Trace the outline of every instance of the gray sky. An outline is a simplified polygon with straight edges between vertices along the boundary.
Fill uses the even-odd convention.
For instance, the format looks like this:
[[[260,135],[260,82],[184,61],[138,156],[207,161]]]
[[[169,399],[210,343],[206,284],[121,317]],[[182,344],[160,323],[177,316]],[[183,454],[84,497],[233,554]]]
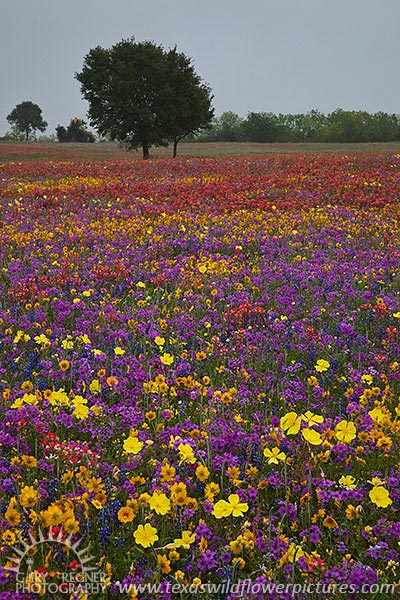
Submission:
[[[68,124],[72,116],[86,117],[87,104],[81,99],[78,82],[74,80],[74,72],[79,71],[89,49],[98,45],[108,48],[122,39],[134,35],[137,41],[152,40],[166,47],[177,45],[179,50],[192,57],[197,71],[213,90],[216,115],[230,109],[244,117],[249,111],[304,112],[316,108],[326,113],[336,108],[400,113],[400,0],[113,0],[0,0],[0,135],[10,128],[5,118],[18,103],[28,99],[40,105],[49,124],[47,133],[52,134],[57,123]]]

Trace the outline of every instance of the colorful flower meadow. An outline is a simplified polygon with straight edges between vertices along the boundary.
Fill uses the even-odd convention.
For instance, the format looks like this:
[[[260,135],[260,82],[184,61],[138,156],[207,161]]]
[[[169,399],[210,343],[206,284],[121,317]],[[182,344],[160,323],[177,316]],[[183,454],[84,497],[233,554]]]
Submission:
[[[48,598],[45,581],[60,581],[60,574],[80,570],[70,545],[78,541],[104,577],[104,593],[60,592],[57,598],[152,598],[151,593],[138,591],[138,584],[161,583],[159,598],[193,597],[184,591],[175,596],[167,583],[178,582],[183,586],[251,579],[254,583],[344,583],[352,586],[345,598],[393,598],[400,590],[400,339],[400,241],[399,232],[400,154],[283,155],[229,158],[83,161],[68,159],[24,160],[2,163],[0,181],[0,491],[0,599]],[[44,534],[67,542],[30,551],[30,580],[36,587],[18,592],[15,567],[19,549]],[[242,597],[271,600],[292,598],[288,591],[253,591]],[[396,584],[390,592],[364,595],[366,585]],[[337,598],[342,596],[299,593],[296,598]],[[238,598],[235,592],[213,596],[203,593],[201,597]]]

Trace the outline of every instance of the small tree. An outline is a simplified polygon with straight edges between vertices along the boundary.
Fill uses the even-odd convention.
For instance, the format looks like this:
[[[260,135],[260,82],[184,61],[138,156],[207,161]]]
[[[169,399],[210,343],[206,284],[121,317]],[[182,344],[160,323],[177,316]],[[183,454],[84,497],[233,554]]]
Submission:
[[[65,127],[59,124],[58,125],[56,128],[56,132],[57,138],[60,143],[68,142],[69,141],[67,131]]]
[[[16,125],[12,125],[9,131],[4,135],[2,139],[5,141],[19,142],[23,142],[25,139],[25,134],[19,130],[17,126]]]
[[[48,124],[42,119],[42,111],[40,107],[30,101],[24,101],[15,107],[11,113],[7,117],[7,121],[11,124],[16,126],[19,130],[25,134],[25,139],[28,140],[31,134],[38,130],[43,132],[47,127]]]
[[[59,124],[56,128],[57,138],[59,142],[68,142],[91,143],[95,142],[95,137],[93,133],[87,130],[86,126],[86,122],[82,119],[76,118],[72,118],[67,128]]]

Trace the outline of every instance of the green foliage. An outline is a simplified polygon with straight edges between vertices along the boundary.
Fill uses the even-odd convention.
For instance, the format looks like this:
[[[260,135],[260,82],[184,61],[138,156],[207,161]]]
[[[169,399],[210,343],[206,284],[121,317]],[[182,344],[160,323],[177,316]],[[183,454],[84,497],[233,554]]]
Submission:
[[[25,141],[25,135],[16,125],[12,125],[10,129],[1,139],[4,141],[21,142]]]
[[[59,124],[56,128],[56,133],[58,141],[62,143],[70,141],[68,138],[68,134],[66,128],[63,126]]]
[[[49,134],[51,135],[41,135],[37,137],[37,142],[40,143],[54,143],[56,140],[56,136],[53,134]]]
[[[47,122],[44,121],[42,117],[42,111],[40,107],[30,101],[24,101],[16,106],[13,110],[7,117],[7,121],[11,124],[16,126],[19,131],[25,133],[25,139],[28,140],[31,135],[35,135],[35,130],[44,131],[47,127]]]
[[[263,143],[272,142],[276,141],[279,137],[279,128],[278,119],[273,113],[260,113],[250,112],[241,126],[242,138],[247,141]]]
[[[211,126],[208,132],[201,136],[208,141],[213,141],[236,142],[241,140],[241,127],[243,120],[235,112],[230,111],[225,112],[219,117],[213,119]]]
[[[56,128],[57,138],[59,142],[70,142],[87,143],[91,143],[95,142],[95,137],[93,133],[87,130],[86,122],[84,120],[77,118],[72,118],[67,128],[59,124]]]
[[[196,74],[191,60],[182,53],[178,53],[176,47],[166,53],[165,58],[167,64],[168,82],[168,100],[169,112],[166,127],[166,135],[172,140],[174,145],[173,156],[175,157],[178,142],[187,136],[208,127],[214,115],[214,111],[211,105],[212,96],[210,87],[203,83],[200,77]]]
[[[164,146],[173,140],[175,154],[178,141],[190,133],[208,125],[213,115],[210,90],[196,74],[190,60],[184,54],[176,52],[176,48],[167,52],[160,46],[148,41],[137,44],[132,38],[120,42],[109,49],[104,49],[99,46],[89,51],[85,58],[82,71],[76,74],[76,79],[80,82],[82,95],[89,103],[88,113],[91,124],[96,127],[100,135],[107,135],[134,150],[142,146],[144,158],[149,158],[149,146]]]
[[[398,115],[379,112],[372,114],[362,111],[345,111],[341,109],[337,109],[326,116],[315,109],[305,114],[285,114],[261,113],[250,112],[244,120],[232,112],[225,112],[219,117],[212,120],[211,130],[197,137],[197,141],[220,141],[231,142],[235,141],[254,142],[309,142],[350,143],[395,141],[400,139],[400,119]]]

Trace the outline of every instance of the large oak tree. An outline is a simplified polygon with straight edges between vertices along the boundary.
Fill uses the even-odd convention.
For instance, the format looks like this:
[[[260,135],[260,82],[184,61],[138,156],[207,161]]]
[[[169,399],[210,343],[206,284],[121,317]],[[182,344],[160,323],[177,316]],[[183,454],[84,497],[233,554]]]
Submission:
[[[97,47],[89,51],[84,60],[82,71],[74,76],[80,82],[82,95],[89,103],[88,115],[91,123],[102,134],[124,143],[131,149],[142,147],[144,159],[149,158],[149,150],[151,146],[164,146],[173,141],[175,157],[177,144],[184,136],[207,126],[210,122],[213,115],[211,91],[195,72],[190,59],[175,49],[166,51],[161,46],[149,41],[138,43],[133,38],[119,42],[109,49]]]
[[[170,98],[168,102],[169,109],[168,113],[167,130],[169,138],[173,143],[173,157],[177,155],[177,144],[185,137],[209,126],[214,116],[214,110],[211,105],[212,96],[210,87],[203,83],[199,75],[195,72],[192,60],[184,54],[177,52],[176,46],[166,54],[167,67]]]

